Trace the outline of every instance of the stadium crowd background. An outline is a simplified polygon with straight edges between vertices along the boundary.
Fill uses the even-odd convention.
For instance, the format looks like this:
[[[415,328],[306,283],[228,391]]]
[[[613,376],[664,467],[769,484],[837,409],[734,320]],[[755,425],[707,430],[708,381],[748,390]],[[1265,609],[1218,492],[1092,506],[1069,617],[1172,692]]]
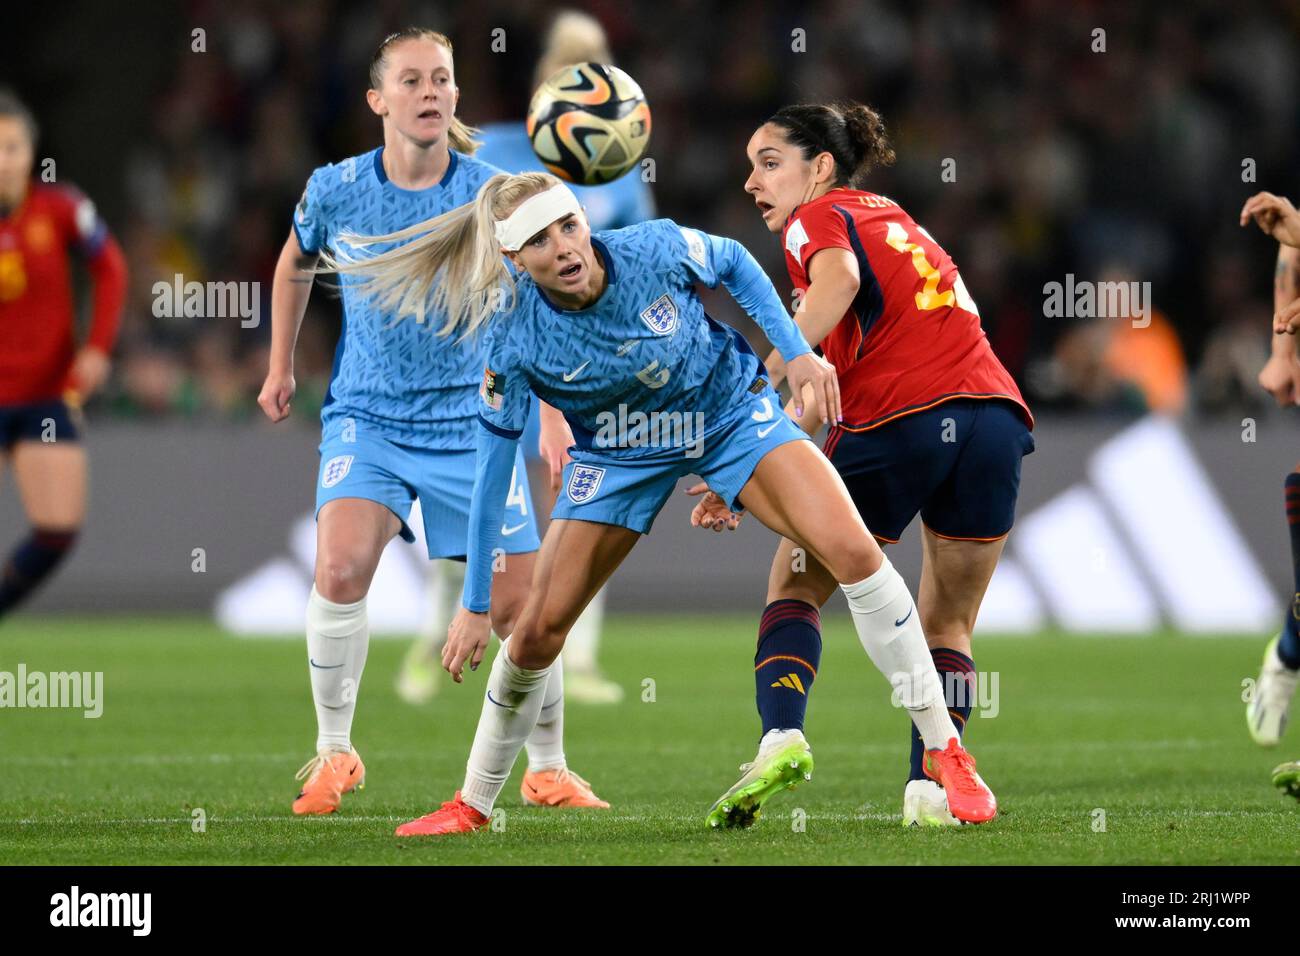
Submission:
[[[788,292],[781,252],[741,188],[748,171],[742,147],[755,126],[783,103],[844,97],[865,100],[883,111],[899,156],[896,167],[874,173],[867,187],[897,199],[954,255],[995,347],[1036,408],[1087,409],[1126,416],[1150,408],[1176,413],[1263,414],[1269,401],[1254,379],[1267,353],[1274,243],[1236,224],[1241,201],[1260,188],[1295,195],[1300,107],[1297,48],[1300,6],[1282,3],[1142,5],[1125,2],[891,3],[838,0],[805,6],[638,0],[573,4],[603,21],[617,59],[646,89],[655,118],[650,148],[659,214],[741,240]],[[43,127],[37,158],[56,158],[59,179],[77,183],[97,202],[127,252],[132,282],[111,384],[95,401],[101,415],[260,420],[255,399],[265,373],[272,271],[295,204],[313,167],[377,146],[380,126],[363,101],[369,57],[384,34],[412,22],[447,32],[455,42],[461,117],[473,124],[523,117],[539,40],[555,9],[493,0],[465,3],[225,2],[160,5],[56,4],[50,16],[18,24],[1,43],[8,82],[33,107]],[[1120,320],[1045,318],[1043,285],[1076,278],[1150,281],[1156,314],[1146,330]],[[155,317],[154,282],[259,281],[262,323],[246,330],[237,319]],[[298,352],[297,423],[311,429],[328,380],[339,319],[336,302],[317,292],[308,311]],[[744,322],[724,295],[713,302],[720,319]],[[193,51],[194,29],[202,28],[206,52]],[[1098,27],[1105,30],[1105,52],[1093,52]],[[1255,181],[1243,182],[1244,161],[1253,160]]]

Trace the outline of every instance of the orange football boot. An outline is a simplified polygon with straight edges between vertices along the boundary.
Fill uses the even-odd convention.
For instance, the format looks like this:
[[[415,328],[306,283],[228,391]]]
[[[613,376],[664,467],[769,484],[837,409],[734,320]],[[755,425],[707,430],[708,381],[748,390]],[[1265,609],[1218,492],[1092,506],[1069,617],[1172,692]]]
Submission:
[[[610,804],[595,795],[589,783],[567,768],[526,773],[521,784],[521,794],[525,802],[533,806],[602,808],[609,808]]]
[[[925,775],[944,787],[950,813],[959,820],[968,823],[982,823],[993,819],[997,812],[996,797],[976,772],[976,760],[961,746],[957,737],[952,737],[945,750],[933,749],[927,750],[923,768]]]
[[[427,836],[474,832],[488,825],[490,819],[461,799],[461,791],[456,791],[453,801],[444,802],[438,810],[402,825],[395,830],[395,836]]]
[[[299,770],[294,779],[306,780],[292,807],[294,814],[329,814],[337,811],[343,794],[364,788],[365,768],[357,752],[322,751]]]

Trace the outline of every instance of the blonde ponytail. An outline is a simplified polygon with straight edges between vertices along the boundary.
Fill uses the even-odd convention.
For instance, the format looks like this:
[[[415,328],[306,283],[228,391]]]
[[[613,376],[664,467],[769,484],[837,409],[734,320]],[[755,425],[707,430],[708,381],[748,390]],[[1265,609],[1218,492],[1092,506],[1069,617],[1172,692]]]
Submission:
[[[432,315],[445,316],[439,335],[458,333],[458,341],[477,332],[498,311],[512,311],[515,303],[515,284],[495,236],[495,223],[506,218],[523,200],[560,182],[547,173],[526,173],[514,176],[500,172],[484,183],[473,201],[441,215],[383,236],[341,235],[340,242],[355,249],[408,240],[396,248],[361,258],[349,252],[324,252],[318,271],[358,276],[357,292],[373,299],[374,308],[393,316],[394,323],[411,316],[421,325]]]
[[[448,130],[448,143],[451,148],[459,152],[472,156],[482,145],[481,141],[474,139],[480,132],[478,128],[466,124],[458,117],[453,117],[452,121]]]

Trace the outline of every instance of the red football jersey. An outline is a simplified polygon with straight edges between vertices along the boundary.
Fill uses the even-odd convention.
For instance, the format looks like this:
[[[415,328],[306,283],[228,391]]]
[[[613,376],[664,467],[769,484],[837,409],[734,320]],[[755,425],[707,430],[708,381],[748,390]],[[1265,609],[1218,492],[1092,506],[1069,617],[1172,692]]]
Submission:
[[[836,367],[840,382],[844,421],[839,427],[851,431],[865,431],[899,417],[957,398],[1005,398],[1018,405],[1031,429],[1034,421],[1013,378],[994,354],[981,325],[977,309],[948,254],[899,206],[885,196],[839,187],[797,208],[782,231],[787,267],[794,286],[802,294],[810,286],[806,269],[815,252],[830,247],[846,249],[857,259],[861,285],[848,311],[820,344],[825,358]]]
[[[90,201],[72,188],[33,182],[23,202],[6,217],[0,218],[0,405],[13,405],[58,398],[76,384],[67,381],[74,356],[74,306],[69,253],[73,248],[85,256],[94,280],[94,312],[88,342],[108,354],[112,348],[125,295],[125,267],[122,255]]]

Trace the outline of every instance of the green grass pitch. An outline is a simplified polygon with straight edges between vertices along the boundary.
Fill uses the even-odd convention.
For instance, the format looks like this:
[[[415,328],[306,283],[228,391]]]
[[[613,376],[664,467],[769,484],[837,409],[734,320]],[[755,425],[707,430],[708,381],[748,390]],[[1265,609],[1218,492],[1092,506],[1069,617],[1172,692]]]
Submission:
[[[458,788],[482,697],[486,666],[421,709],[402,704],[391,688],[405,642],[372,641],[353,738],[368,767],[367,787],[331,818],[293,818],[294,771],[311,756],[316,730],[302,642],[233,640],[200,618],[10,619],[0,631],[0,671],[104,671],[104,712],[98,720],[68,710],[0,709],[0,864],[766,864],[1182,864],[1299,863],[1300,806],[1271,789],[1267,771],[1300,753],[1300,735],[1293,731],[1276,752],[1253,746],[1243,725],[1242,680],[1256,675],[1264,640],[1157,635],[1133,639],[1063,637],[976,638],[976,663],[999,676],[998,716],[972,720],[966,741],[1001,803],[1001,815],[989,825],[958,830],[904,830],[900,821],[908,729],[903,713],[888,706],[888,686],[867,660],[842,613],[828,613],[824,655],[806,726],[817,764],[813,781],[775,799],[751,831],[709,832],[704,813],[755,751],[758,726],[753,704],[752,668],[754,615],[703,617],[613,617],[601,652],[608,672],[627,687],[628,700],[615,708],[568,706],[566,725],[569,764],[614,805],[610,811],[557,811],[523,807],[518,794],[522,759],[501,799],[503,830],[464,837],[409,841],[392,837],[394,825],[431,810]],[[195,833],[193,809],[202,808],[207,828]]]

